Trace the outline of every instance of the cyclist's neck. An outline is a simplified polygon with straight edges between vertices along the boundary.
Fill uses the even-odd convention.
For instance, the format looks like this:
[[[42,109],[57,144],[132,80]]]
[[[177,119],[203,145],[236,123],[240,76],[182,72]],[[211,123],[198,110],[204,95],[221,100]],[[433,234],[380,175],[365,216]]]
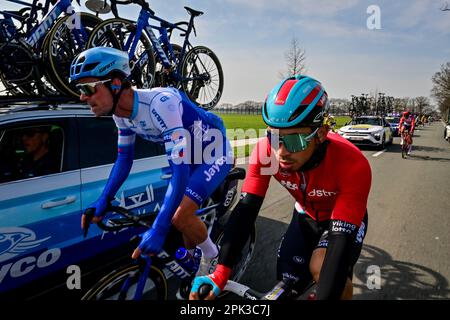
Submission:
[[[114,114],[119,117],[128,118],[131,116],[133,110],[134,100],[134,90],[131,88],[127,89],[124,89],[117,104],[116,110],[115,110]]]
[[[319,166],[325,156],[327,148],[328,145],[330,141],[329,140],[325,140],[317,145],[315,150],[311,157],[308,160],[299,170],[299,171],[304,172],[311,170]]]

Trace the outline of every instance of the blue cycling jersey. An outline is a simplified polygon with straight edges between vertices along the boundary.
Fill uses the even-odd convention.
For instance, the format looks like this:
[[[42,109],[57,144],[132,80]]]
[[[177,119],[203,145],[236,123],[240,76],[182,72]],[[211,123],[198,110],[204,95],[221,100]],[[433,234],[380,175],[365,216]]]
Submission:
[[[136,134],[144,139],[158,143],[164,144],[172,174],[163,204],[153,227],[168,230],[171,219],[184,194],[199,205],[213,192],[224,179],[231,168],[233,161],[233,153],[225,134],[225,129],[221,118],[200,108],[190,101],[184,93],[174,88],[154,88],[150,89],[134,90],[134,99],[133,110],[130,118],[124,118],[114,115],[113,118],[119,130],[118,141],[118,156],[103,194],[112,198],[130,173],[134,155],[134,146]]]

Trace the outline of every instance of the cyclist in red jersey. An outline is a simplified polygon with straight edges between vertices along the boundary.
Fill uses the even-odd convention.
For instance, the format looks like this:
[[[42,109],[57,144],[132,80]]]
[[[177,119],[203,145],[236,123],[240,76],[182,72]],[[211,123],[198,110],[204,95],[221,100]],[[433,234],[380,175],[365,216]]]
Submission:
[[[298,75],[282,81],[271,91],[263,107],[263,119],[268,126],[267,137],[260,139],[251,156],[246,178],[243,185],[241,199],[233,211],[226,229],[217,267],[211,275],[196,278],[190,294],[190,299],[198,299],[198,288],[203,284],[210,284],[214,289],[206,299],[212,299],[219,294],[224,287],[246,241],[263,202],[271,176],[281,183],[296,200],[292,220],[280,245],[277,262],[277,278],[294,282],[297,290],[301,292],[313,277],[317,284],[316,299],[348,299],[352,297],[352,280],[353,267],[359,257],[363,240],[367,231],[367,203],[371,182],[371,170],[367,159],[355,146],[337,134],[331,133],[323,123],[323,117],[327,104],[327,94],[319,81],[306,76]]]
[[[410,135],[409,136],[410,141],[409,142],[409,149],[407,153],[409,155],[411,154],[412,148],[412,137],[414,132],[415,126],[415,121],[414,116],[409,112],[411,111],[407,110],[403,112],[403,113],[399,123],[399,131],[401,139],[401,146],[404,143],[403,134],[404,131],[408,131]]]

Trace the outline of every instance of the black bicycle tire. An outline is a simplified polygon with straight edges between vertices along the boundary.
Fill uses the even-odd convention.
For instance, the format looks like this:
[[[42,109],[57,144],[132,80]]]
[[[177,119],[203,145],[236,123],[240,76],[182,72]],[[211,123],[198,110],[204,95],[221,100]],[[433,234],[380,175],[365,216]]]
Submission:
[[[36,96],[43,95],[53,95],[57,94],[59,90],[55,88],[43,71],[43,66],[39,63],[33,63],[33,53],[30,48],[19,43],[14,45],[21,48],[30,55],[29,62],[33,65],[28,76],[25,82],[18,82],[10,81],[6,75],[2,73],[0,78],[5,88],[9,94],[16,95]],[[46,79],[52,87],[47,86],[45,82],[42,81],[42,77]]]
[[[224,82],[223,70],[219,60],[216,54],[210,49],[204,46],[196,46],[187,52],[182,62],[181,70],[182,78],[188,78],[188,64],[191,60],[195,60],[191,56],[197,55],[200,53],[205,54],[211,58],[215,65],[217,69],[218,77],[218,85],[217,92],[212,100],[207,103],[202,103],[198,100],[198,96],[196,97],[193,95],[194,93],[192,89],[189,89],[189,83],[193,81],[181,80],[181,84],[182,90],[186,93],[190,100],[194,102],[204,109],[209,110],[215,107],[219,101],[221,97],[223,92]]]
[[[139,265],[135,263],[124,265],[106,275],[100,280],[84,294],[81,300],[97,300],[98,296],[102,290],[106,289],[119,278],[124,276],[127,272],[128,273],[135,271],[139,268]],[[155,285],[156,288],[157,300],[167,300],[168,292],[167,280],[162,270],[152,265],[149,272],[148,276]]]
[[[79,97],[79,94],[75,88],[69,84],[69,79],[68,74],[70,70],[66,68],[61,69],[62,67],[59,62],[55,61],[52,54],[52,40],[62,24],[66,22],[72,16],[66,16],[55,23],[52,27],[50,31],[50,36],[46,46],[41,48],[43,55],[44,65],[46,59],[50,62],[47,69],[46,67],[46,72],[53,81],[57,88],[62,93],[70,95],[70,96]],[[83,26],[87,31],[86,27],[91,27],[87,23],[92,23],[92,30],[103,20],[90,13],[82,12],[77,12],[80,16],[80,20],[83,21]],[[84,50],[85,47],[81,48],[77,48],[75,54],[67,58],[70,60],[69,65],[78,53]]]
[[[138,88],[151,88],[154,82],[155,74],[155,66],[156,64],[154,56],[154,51],[152,45],[150,41],[147,37],[143,31],[139,40],[145,48],[148,53],[149,58],[146,64],[150,71],[147,71],[147,75],[151,75],[152,78],[150,83],[146,86],[137,85]],[[107,25],[113,23],[131,26],[135,25],[128,20],[120,18],[112,18],[103,21],[96,26],[93,30],[88,40],[86,47],[91,48],[96,46],[94,42],[96,40],[97,34]],[[115,38],[109,40],[114,43],[112,47],[123,50],[123,45],[117,39],[117,35],[115,35]],[[137,80],[133,74],[143,74],[138,70],[132,73],[132,80],[137,84]],[[114,33],[112,30],[107,30],[107,32],[103,32],[102,34],[108,34],[108,31]]]
[[[48,72],[47,68],[45,68],[44,75],[46,78],[50,83],[56,90],[61,91],[57,85],[57,80],[55,80],[53,73],[54,72]],[[51,33],[49,31],[44,38],[44,39],[41,46],[42,49],[46,47],[48,45]],[[44,59],[44,52],[43,54],[42,62]],[[61,19],[64,18],[63,16]]]
[[[155,66],[155,80],[153,85],[156,87],[165,87],[173,85],[176,85],[176,82],[174,78],[167,75],[165,75],[166,79],[165,79],[162,71],[164,67],[163,66],[156,52],[154,50]],[[171,43],[171,44],[174,54],[180,54],[182,50],[182,46],[179,45],[174,43]],[[166,54],[168,57],[168,50],[163,45],[163,51],[164,49]],[[175,71],[177,68],[177,66],[180,62],[174,64]],[[161,74],[156,74],[159,72]]]

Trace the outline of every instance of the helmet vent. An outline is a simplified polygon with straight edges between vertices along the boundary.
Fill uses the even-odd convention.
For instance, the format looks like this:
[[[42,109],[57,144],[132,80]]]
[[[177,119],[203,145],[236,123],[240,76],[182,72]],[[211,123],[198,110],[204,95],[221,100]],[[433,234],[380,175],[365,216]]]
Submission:
[[[97,66],[99,65],[99,62],[94,63],[86,64],[83,69],[83,72],[87,72],[92,70]]]
[[[302,113],[305,109],[306,107],[307,109],[308,105],[300,105],[289,118],[288,121],[289,122],[293,121],[295,119],[302,114]]]

